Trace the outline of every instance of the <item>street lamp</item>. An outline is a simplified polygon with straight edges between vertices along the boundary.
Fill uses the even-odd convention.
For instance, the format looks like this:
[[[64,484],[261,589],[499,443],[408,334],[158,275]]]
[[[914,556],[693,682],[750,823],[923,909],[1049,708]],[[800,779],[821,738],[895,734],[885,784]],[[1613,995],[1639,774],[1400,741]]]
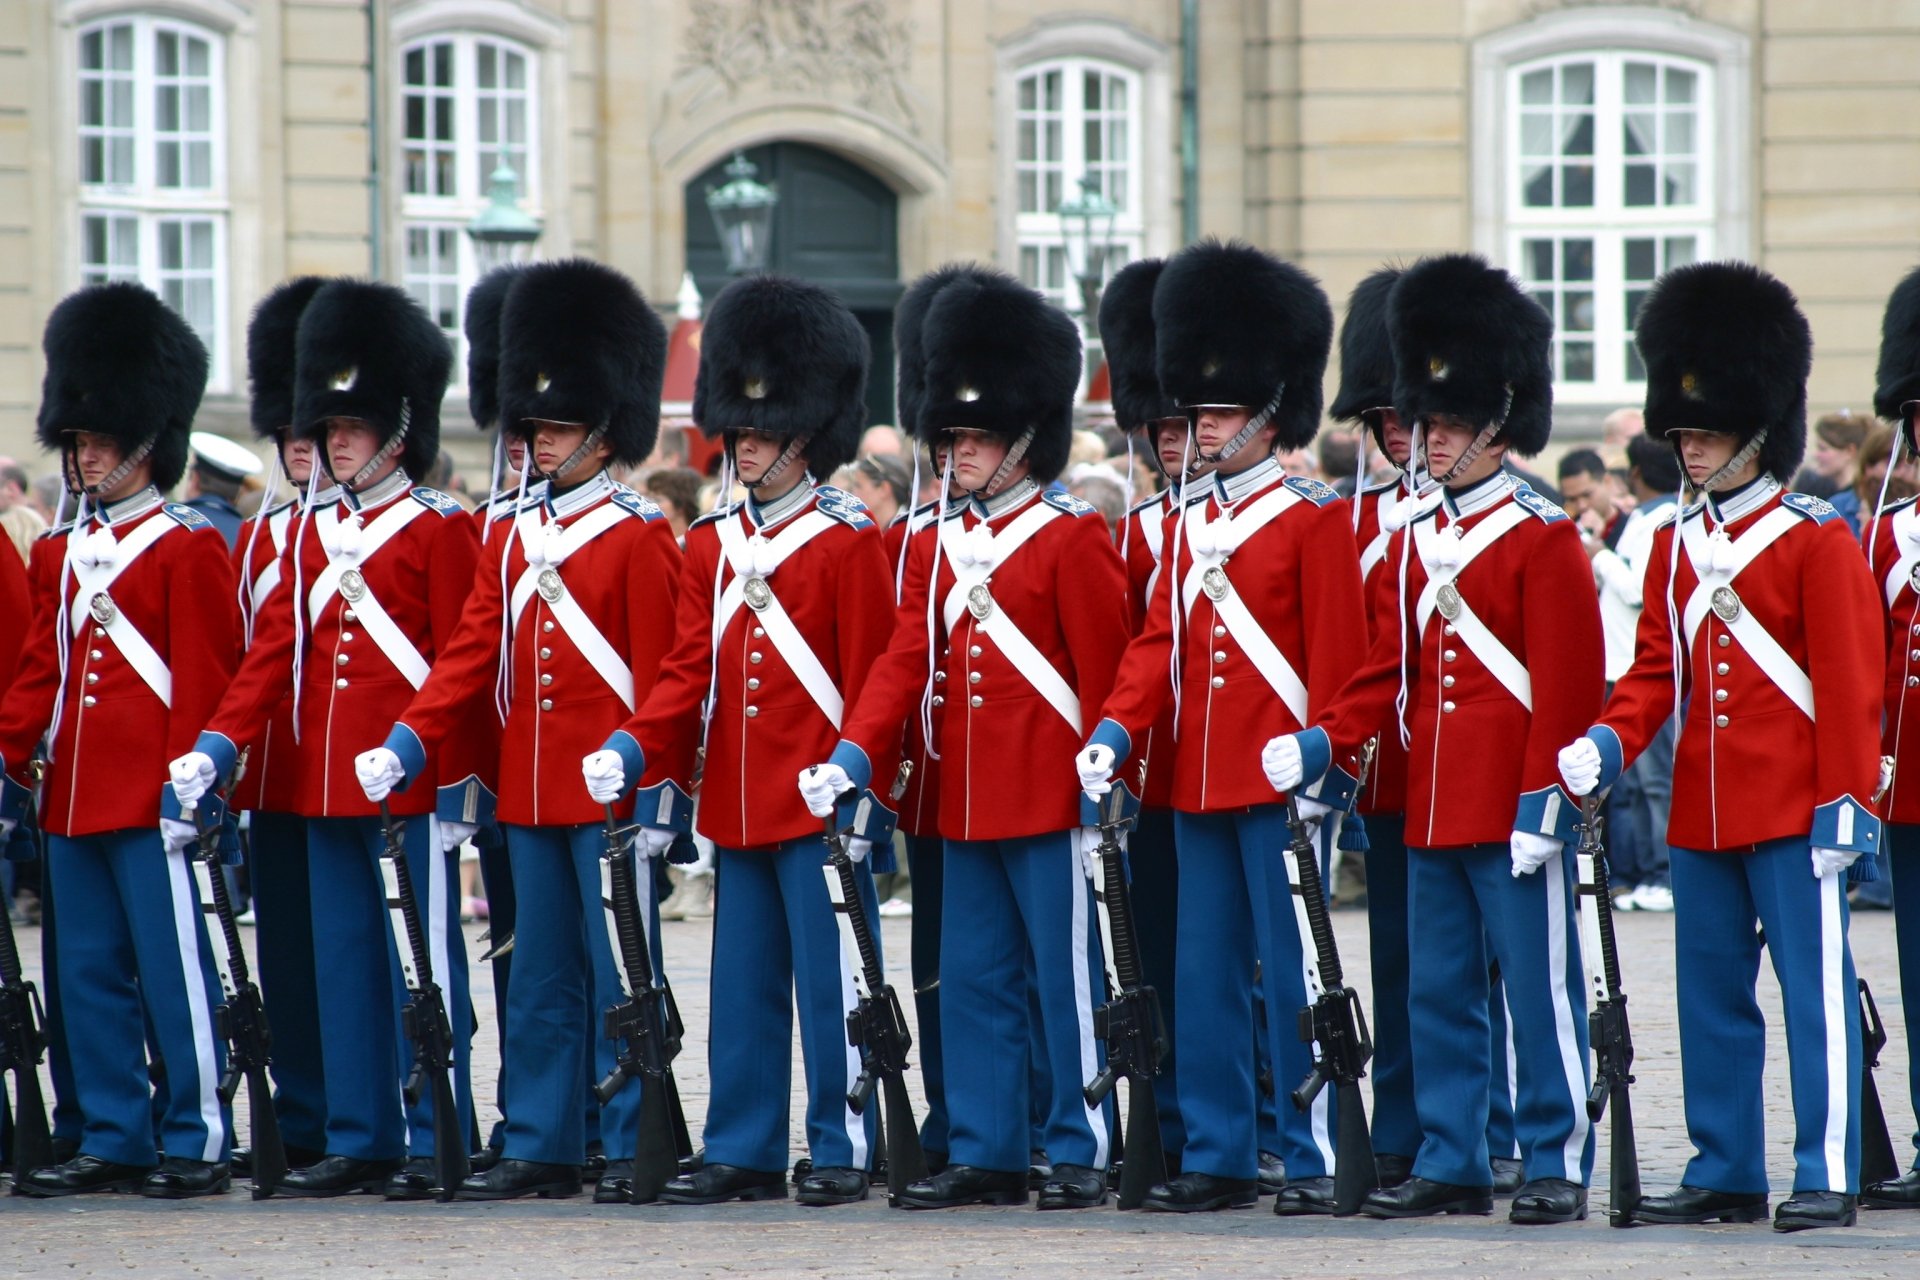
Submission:
[[[726,257],[729,273],[743,275],[765,270],[769,260],[774,209],[778,201],[778,192],[772,184],[763,184],[756,180],[757,167],[738,151],[724,170],[730,180],[718,188],[708,187],[705,199]]]
[[[489,177],[489,204],[467,225],[467,232],[474,242],[481,275],[515,258],[517,246],[529,245],[542,234],[542,222],[521,210],[518,201],[519,178],[514,169],[503,158]]]
[[[1081,194],[1060,204],[1056,212],[1061,220],[1069,269],[1079,288],[1081,308],[1088,333],[1097,337],[1097,312],[1107,257],[1111,250],[1111,231],[1120,208],[1102,194],[1100,181],[1090,173],[1079,178]]]

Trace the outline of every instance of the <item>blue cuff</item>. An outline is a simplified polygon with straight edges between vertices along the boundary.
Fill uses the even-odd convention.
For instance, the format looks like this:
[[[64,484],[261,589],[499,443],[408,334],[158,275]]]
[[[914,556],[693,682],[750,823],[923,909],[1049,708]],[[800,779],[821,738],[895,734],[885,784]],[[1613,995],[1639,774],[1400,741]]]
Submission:
[[[1616,731],[1605,725],[1594,725],[1585,735],[1596,745],[1601,758],[1601,772],[1596,791],[1605,791],[1614,785],[1624,771],[1624,749]]]
[[[645,772],[645,754],[638,741],[630,734],[623,730],[616,730],[599,749],[615,751],[622,758],[627,787],[631,790]]]
[[[1356,800],[1359,787],[1358,778],[1341,767],[1328,763],[1318,780],[1303,784],[1297,793],[1302,797],[1322,803],[1339,812],[1350,812]],[[1303,765],[1307,758],[1306,745],[1303,740]],[[1324,735],[1324,731],[1315,729],[1305,732]]]
[[[225,800],[216,792],[210,790],[198,800],[194,815],[188,816],[182,808],[170,782],[161,785],[160,818],[189,822],[199,826],[202,815],[210,815],[214,820],[225,822],[228,817],[228,807]]]
[[[1087,746],[1106,746],[1113,750],[1117,763],[1126,760],[1132,753],[1130,736],[1124,727],[1109,717],[1100,721],[1087,742]]]
[[[840,767],[847,773],[855,789],[864,790],[871,786],[872,776],[871,762],[863,750],[849,741],[843,739],[835,747],[827,762]]]
[[[1556,784],[1521,794],[1512,830],[1554,837],[1565,843],[1574,840],[1574,827],[1581,814],[1579,805],[1571,801],[1562,786]]]
[[[440,821],[462,823],[480,828],[493,825],[495,821],[496,797],[494,792],[478,779],[477,775],[470,774],[464,780],[439,787],[436,794],[435,815]]]
[[[871,789],[864,789],[851,801],[843,802],[836,806],[835,823],[840,831],[870,841],[877,849],[882,844],[890,842],[897,818],[896,813],[881,802]]]
[[[1871,857],[1881,844],[1881,819],[1849,794],[1814,809],[1810,841],[1812,846],[1853,852]]]
[[[398,755],[405,776],[396,790],[404,791],[410,783],[425,771],[427,764],[427,755],[424,744],[415,731],[402,722],[396,722],[382,746]]]
[[[1097,799],[1081,793],[1080,798],[1080,826],[1096,827],[1105,822],[1111,823],[1118,822],[1131,823],[1136,819],[1141,807],[1141,801],[1125,784],[1116,780],[1108,794]]]
[[[693,804],[690,797],[673,782],[667,781],[652,787],[635,792],[634,820],[640,824],[681,833],[690,833]]]
[[[239,751],[233,741],[224,735],[213,731],[203,731],[196,740],[193,750],[207,754],[214,762],[216,779],[223,780],[228,778],[233,772]]]
[[[1333,751],[1329,735],[1323,728],[1316,726],[1298,732],[1294,736],[1300,747],[1302,762],[1302,782],[1303,788],[1319,780],[1332,766]]]

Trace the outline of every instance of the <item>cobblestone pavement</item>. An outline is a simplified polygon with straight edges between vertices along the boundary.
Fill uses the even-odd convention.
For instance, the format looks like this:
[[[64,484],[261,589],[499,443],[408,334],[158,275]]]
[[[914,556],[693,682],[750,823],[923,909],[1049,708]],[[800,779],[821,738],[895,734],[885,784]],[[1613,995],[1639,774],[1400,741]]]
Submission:
[[[1367,1276],[1822,1276],[1911,1277],[1920,1273],[1920,1213],[1864,1213],[1858,1229],[1779,1236],[1763,1226],[1610,1230],[1603,1215],[1608,1160],[1603,1123],[1592,1221],[1562,1228],[1514,1228],[1502,1216],[1395,1223],[1362,1220],[1280,1219],[1260,1210],[1178,1217],[1102,1210],[1041,1215],[1030,1209],[975,1209],[915,1214],[887,1210],[882,1200],[820,1211],[783,1203],[686,1208],[592,1206],[587,1199],[456,1205],[388,1205],[373,1199],[252,1203],[242,1191],[215,1200],[175,1204],[115,1196],[45,1202],[0,1198],[0,1275],[131,1274],[147,1276],[323,1275],[597,1276],[640,1265],[651,1275],[800,1276]],[[1672,916],[1632,914],[1618,921],[1638,1054],[1635,1102],[1642,1173],[1649,1190],[1675,1183],[1690,1153],[1682,1120],[1672,982]],[[665,925],[667,962],[690,1032],[676,1071],[695,1133],[707,1099],[706,1048],[710,927],[693,922]],[[1912,1126],[1890,916],[1874,912],[1856,917],[1853,934],[1860,971],[1872,981],[1894,1042],[1878,1078],[1903,1159]],[[1776,989],[1762,979],[1770,1030],[1768,1096],[1770,1166],[1776,1193],[1791,1187],[1790,1120]],[[494,1119],[490,1083],[496,1057],[489,968],[474,967],[474,998],[485,1022],[476,1045],[485,1124]],[[1350,982],[1367,987],[1364,913],[1335,914]],[[905,991],[908,920],[883,925],[889,972]],[[24,930],[19,942],[31,965],[39,950],[38,930]],[[792,1133],[804,1132],[796,1095]],[[470,955],[484,950],[469,926]]]

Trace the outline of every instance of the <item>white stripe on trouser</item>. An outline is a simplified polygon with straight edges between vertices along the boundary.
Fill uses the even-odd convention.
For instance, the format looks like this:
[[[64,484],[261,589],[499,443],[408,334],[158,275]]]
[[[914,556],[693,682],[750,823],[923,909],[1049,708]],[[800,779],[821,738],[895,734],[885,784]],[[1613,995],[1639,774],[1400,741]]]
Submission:
[[[1558,1047],[1574,1123],[1563,1147],[1564,1178],[1577,1183],[1583,1181],[1583,1157],[1591,1125],[1585,1106],[1587,1087],[1585,1055],[1579,1049],[1566,977],[1570,937],[1566,909],[1567,887],[1563,857],[1547,859],[1540,872],[1546,879],[1548,946],[1548,978]],[[1510,1007],[1508,1021],[1510,1037],[1514,1023]],[[1516,1137],[1519,1131],[1518,1110],[1516,1104]],[[1527,1170],[1528,1176],[1535,1176],[1535,1171]]]
[[[1519,1114],[1517,1048],[1514,1031],[1514,1021],[1511,1003],[1507,996],[1508,986],[1503,980],[1500,986],[1500,995],[1504,1012],[1504,1049],[1509,1115],[1514,1118],[1514,1138],[1509,1150],[1506,1154],[1508,1158],[1522,1158],[1524,1154],[1520,1145],[1517,1118]]]
[[[868,1149],[864,1119],[843,1101],[843,1124],[852,1152],[852,1168],[865,1170],[868,1165]],[[839,945],[837,938],[834,950],[838,958],[843,1017],[840,1025],[845,1026],[846,1015],[852,1015],[859,1001],[851,958],[846,947]],[[849,1043],[843,1044],[846,1067],[844,1092],[850,1092],[861,1070],[861,1051]],[[867,1105],[876,1108],[885,1104],[877,1080],[875,1092]]]
[[[1080,1076],[1081,1081],[1091,1081],[1099,1072],[1099,1042],[1094,1034],[1092,972],[1088,954],[1092,939],[1088,908],[1091,896],[1073,841],[1077,838],[1077,832],[1068,831],[1070,857],[1061,861],[1069,878],[1070,900],[1072,904],[1070,948],[1079,1052]],[[1105,1171],[1109,1161],[1109,1136],[1104,1115],[1100,1108],[1087,1105],[1083,1095],[1081,1099],[1085,1119],[1094,1141],[1095,1151],[1092,1168]]]
[[[1324,981],[1318,970],[1318,956],[1303,895],[1292,890],[1298,887],[1298,868],[1288,891],[1295,909],[1296,926],[1302,963],[1303,988],[1311,1002],[1324,991]],[[1321,1156],[1328,1176],[1335,1174],[1337,1167],[1337,1149],[1330,1127],[1330,1110],[1338,1090],[1324,1087],[1315,1097],[1308,1112],[1312,1139]],[[1315,854],[1322,866],[1329,866],[1331,860],[1319,855],[1335,837],[1330,822],[1319,823],[1320,848]],[[1286,1011],[1267,1009],[1269,1028],[1279,1025],[1275,1018],[1284,1018]],[[1328,880],[1323,876],[1323,899]],[[1320,1047],[1316,1041],[1312,1049],[1317,1053]],[[1290,1105],[1283,1100],[1280,1105]]]
[[[166,853],[173,921],[193,1039],[200,1114],[208,1135],[199,1159],[211,1163],[221,1159],[226,1135],[219,1097],[213,1026],[198,942],[198,923],[201,916],[200,905],[184,851]]]
[[[1836,871],[1819,880],[1820,908],[1821,982],[1827,1099],[1823,1147],[1829,1188],[1843,1193],[1851,1184],[1846,1157],[1846,1143],[1849,1117],[1848,1022],[1852,1004],[1844,980],[1845,933],[1841,915],[1842,875]]]
[[[450,1015],[457,1015],[452,989],[453,973],[451,955],[448,945],[447,912],[450,887],[446,864],[448,859],[441,847],[441,827],[437,817],[428,815],[428,893],[426,929],[430,958],[435,980],[442,990]],[[463,1037],[462,1030],[455,1030],[456,1047]]]

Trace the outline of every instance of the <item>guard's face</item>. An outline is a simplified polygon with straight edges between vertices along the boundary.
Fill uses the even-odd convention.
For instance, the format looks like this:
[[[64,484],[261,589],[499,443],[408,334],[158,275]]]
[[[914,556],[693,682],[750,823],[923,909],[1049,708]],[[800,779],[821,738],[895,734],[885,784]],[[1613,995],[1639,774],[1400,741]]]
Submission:
[[[573,455],[587,438],[590,428],[583,424],[536,420],[527,424],[531,431],[531,449],[535,469],[542,474],[550,474]],[[610,452],[610,448],[603,439],[566,479],[571,480],[588,476],[603,466]]]
[[[98,484],[122,462],[124,453],[119,443],[112,437],[98,433],[73,431],[75,466],[82,484],[89,489]]]
[[[1409,463],[1412,453],[1412,434],[1393,407],[1385,407],[1372,412],[1378,415],[1378,437],[1385,455],[1396,466],[1404,469]]]
[[[1191,453],[1189,426],[1185,416],[1158,419],[1148,425],[1162,470],[1168,475],[1178,476],[1185,461]]]
[[[524,472],[526,467],[527,443],[525,439],[517,435],[510,434],[507,438],[506,453],[509,468],[516,472]]]
[[[986,485],[1004,461],[1011,443],[1006,437],[993,433],[970,431],[954,431],[951,437],[955,480],[963,490],[977,491]]]
[[[1698,485],[1730,460],[1740,447],[1737,438],[1729,434],[1696,430],[1682,430],[1668,433],[1677,443],[1683,465],[1692,484]]]
[[[343,483],[356,474],[373,458],[380,448],[381,438],[370,425],[358,419],[335,418],[328,420],[325,433],[325,447],[332,474]],[[369,481],[384,478],[376,475]]]
[[[751,484],[761,480],[777,460],[785,447],[785,442],[775,437],[757,431],[740,431],[734,437],[734,457],[736,470],[741,481]]]
[[[289,440],[282,449],[283,464],[292,483],[303,488],[310,482],[315,460],[315,446],[312,439]]]
[[[1244,406],[1207,406],[1197,411],[1195,429],[1195,439],[1199,451],[1208,455],[1217,454],[1245,426],[1252,416],[1252,411]]]
[[[1430,417],[1425,423],[1425,446],[1429,470],[1438,475],[1444,475],[1464,453],[1478,433],[1478,428],[1457,417],[1436,414]]]

